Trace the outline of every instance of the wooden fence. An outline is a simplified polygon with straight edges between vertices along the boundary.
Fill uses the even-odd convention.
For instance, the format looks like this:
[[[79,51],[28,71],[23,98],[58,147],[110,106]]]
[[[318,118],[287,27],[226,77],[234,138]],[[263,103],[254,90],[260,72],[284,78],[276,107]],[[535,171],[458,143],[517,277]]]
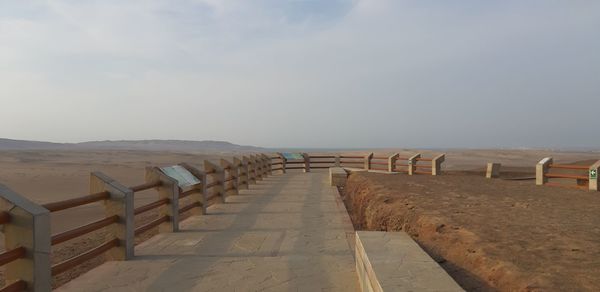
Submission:
[[[176,180],[166,175],[157,167],[146,168],[145,182],[128,187],[99,172],[91,172],[90,187],[90,194],[66,200],[40,205],[36,204],[17,194],[5,186],[0,185],[0,222],[5,240],[5,251],[0,254],[0,266],[4,266],[6,284],[0,291],[51,291],[51,277],[69,270],[84,262],[103,254],[111,260],[127,260],[134,257],[134,238],[157,227],[160,232],[178,232],[181,213],[190,211],[197,214],[204,214],[208,205],[225,201],[226,196],[237,195],[239,188],[245,188],[271,174],[271,162],[268,156],[260,154],[235,158],[230,161],[222,159],[219,165],[204,160],[204,170],[199,170],[186,163],[179,164],[197,178],[201,183],[181,188]],[[67,231],[51,235],[50,228],[51,214],[96,202],[104,202],[105,217],[101,219]],[[59,263],[51,265],[51,247],[104,228],[108,232],[104,242],[93,248]],[[135,193],[155,189],[158,196],[157,200],[139,207],[134,206]],[[157,218],[144,225],[134,227],[134,220],[136,216],[155,209],[159,212]],[[186,206],[180,206],[183,198],[189,198]]]
[[[370,153],[363,155],[351,154],[334,154],[336,155],[329,154],[321,155],[302,153],[302,159],[287,159],[281,154],[270,157],[273,167],[272,171],[280,171],[284,173],[288,170],[302,170],[307,172],[313,169],[326,169],[332,167],[339,167],[380,171],[406,173],[410,175],[422,174],[431,175],[440,175],[442,164],[445,159],[445,155],[441,154],[433,157],[425,158],[419,153],[408,156],[401,156],[397,153],[388,156],[379,154]]]
[[[600,167],[600,160],[591,165],[558,164],[553,164],[553,157],[546,157],[536,164],[536,185],[543,185],[559,187],[598,191],[598,171]],[[569,180],[575,180],[575,184],[569,184],[550,181],[551,179],[564,181]],[[565,173],[566,169],[569,173]]]

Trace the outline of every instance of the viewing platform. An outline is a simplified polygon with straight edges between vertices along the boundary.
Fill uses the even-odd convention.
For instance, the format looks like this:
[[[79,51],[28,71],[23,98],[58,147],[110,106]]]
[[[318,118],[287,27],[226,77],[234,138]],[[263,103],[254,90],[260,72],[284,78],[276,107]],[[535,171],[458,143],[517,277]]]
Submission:
[[[180,231],[175,233],[161,233],[136,247],[136,256],[130,261],[109,261],[62,286],[57,291],[268,291],[359,291],[352,246],[354,238],[352,224],[335,188],[330,186],[325,172],[293,173],[267,177],[253,185],[247,190],[240,190],[238,195],[228,197],[225,203],[208,206],[206,215],[193,216],[180,223]]]
[[[205,159],[202,170],[186,163],[160,167],[146,167],[145,182],[128,187],[100,172],[90,173],[90,194],[39,205],[0,185],[1,200],[0,223],[4,225],[6,251],[0,255],[0,265],[6,266],[6,283],[2,291],[49,291],[53,278],[101,255],[105,256],[105,262],[62,285],[55,285],[59,291],[384,291],[404,291],[414,286],[415,279],[429,279],[437,264],[425,255],[421,261],[401,266],[400,274],[385,267],[401,264],[406,254],[425,253],[406,235],[402,240],[400,257],[392,257],[390,262],[375,251],[387,243],[383,240],[362,241],[355,234],[351,220],[336,187],[344,187],[348,171],[358,164],[366,171],[438,176],[445,155],[425,158],[418,154],[402,157],[397,153],[390,156],[368,154],[364,156],[314,155],[303,153],[288,153],[275,156],[257,154],[220,160],[218,164]],[[101,201],[106,217],[61,233],[49,234],[51,214]],[[95,246],[63,260],[52,262],[51,247],[102,230],[105,238]],[[135,203],[134,197],[141,192],[153,190],[157,195],[156,200],[142,205]],[[135,246],[136,239],[153,229],[159,233]],[[151,221],[137,223],[135,218],[154,211]],[[438,266],[436,279],[450,279]],[[355,245],[363,250],[356,254]],[[401,278],[408,284],[396,282]]]

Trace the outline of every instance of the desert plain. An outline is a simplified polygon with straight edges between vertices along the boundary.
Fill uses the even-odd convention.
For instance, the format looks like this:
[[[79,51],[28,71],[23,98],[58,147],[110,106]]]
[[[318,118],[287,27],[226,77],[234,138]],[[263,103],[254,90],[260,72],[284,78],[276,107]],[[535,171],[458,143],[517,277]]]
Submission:
[[[525,290],[533,290],[555,286],[564,289],[600,289],[600,285],[592,273],[600,272],[600,229],[592,224],[600,219],[600,193],[535,186],[534,181],[484,180],[483,173],[487,162],[502,162],[506,177],[533,176],[535,163],[545,156],[553,156],[558,163],[569,163],[599,160],[600,153],[587,151],[453,149],[444,151],[447,155],[443,167],[446,172],[441,179],[428,176],[415,177],[369,174],[356,180],[371,187],[370,200],[380,202],[373,208],[385,216],[364,216],[349,210],[358,229],[381,230],[406,230],[466,288],[475,291],[492,291],[500,287],[491,281],[517,281],[514,287]],[[128,186],[144,183],[145,167],[171,165],[183,162],[202,168],[204,160],[217,160],[241,154],[234,151],[166,151],[137,150],[6,150],[0,151],[0,183],[35,202],[42,204],[89,194],[89,179],[91,171],[99,171]],[[103,218],[103,207],[99,204],[92,204],[51,214],[52,235]],[[96,245],[105,237],[101,231],[53,247],[53,261],[58,262]],[[478,264],[466,264],[483,271],[468,271],[451,264],[457,247],[490,256]],[[439,230],[449,230],[447,239],[456,241],[443,241],[444,236],[428,237],[428,233],[418,228],[418,224],[406,218],[409,214],[424,224],[437,217]],[[98,258],[55,278],[54,286],[58,286],[103,262],[104,258]],[[352,150],[351,153],[413,153],[417,150],[399,149]],[[135,194],[136,207],[156,199],[156,194],[152,191]],[[492,274],[487,268],[495,261],[500,276]],[[569,281],[550,281],[552,275],[564,275]],[[391,198],[391,202],[381,203],[380,193]],[[150,214],[135,220],[150,221],[154,214]],[[427,157],[441,151],[420,151]],[[150,232],[138,239],[138,243],[154,233]],[[506,277],[506,273],[519,273],[514,277]],[[410,211],[399,206],[413,206]],[[399,207],[390,212],[389,206]],[[355,189],[356,195],[364,189]]]

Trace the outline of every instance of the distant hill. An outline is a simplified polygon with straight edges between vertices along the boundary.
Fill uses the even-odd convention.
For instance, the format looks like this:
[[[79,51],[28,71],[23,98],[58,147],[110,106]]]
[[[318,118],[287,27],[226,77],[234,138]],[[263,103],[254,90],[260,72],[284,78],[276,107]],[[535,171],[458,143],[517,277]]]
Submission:
[[[255,152],[265,151],[264,148],[234,144],[229,142],[221,141],[198,141],[176,140],[134,140],[104,141],[93,141],[77,143],[57,143],[36,141],[16,140],[0,138],[0,150],[136,150],[159,151],[231,151],[235,152],[242,151],[257,151]]]
[[[0,138],[0,150],[22,150],[45,149],[60,149],[67,146],[69,144],[55,143],[49,142],[31,141],[19,140],[15,140]]]

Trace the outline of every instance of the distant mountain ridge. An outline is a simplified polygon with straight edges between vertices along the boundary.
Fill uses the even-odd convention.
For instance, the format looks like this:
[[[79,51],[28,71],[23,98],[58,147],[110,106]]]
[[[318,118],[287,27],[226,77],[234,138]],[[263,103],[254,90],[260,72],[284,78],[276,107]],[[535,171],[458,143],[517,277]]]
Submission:
[[[179,140],[160,140],[156,139],[150,140],[116,140],[92,141],[77,143],[58,143],[38,141],[16,140],[0,138],[0,150],[137,150],[160,151],[258,151],[256,152],[265,151],[264,148],[252,146],[240,145],[224,141],[213,141],[209,140],[203,141]]]

